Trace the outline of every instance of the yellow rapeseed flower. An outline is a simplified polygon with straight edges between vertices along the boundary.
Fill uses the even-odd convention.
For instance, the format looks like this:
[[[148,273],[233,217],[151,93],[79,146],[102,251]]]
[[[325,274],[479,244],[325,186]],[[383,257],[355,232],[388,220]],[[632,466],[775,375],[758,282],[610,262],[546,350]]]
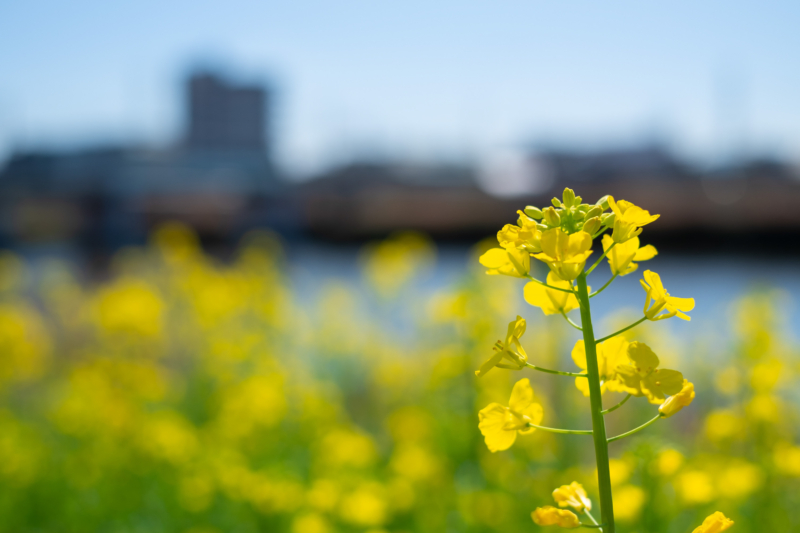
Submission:
[[[566,313],[579,307],[578,300],[574,294],[548,288],[536,282],[531,281],[524,286],[524,298],[528,304],[541,308],[545,315],[557,314],[562,312]],[[562,279],[555,273],[550,271],[546,279],[548,285],[565,289],[571,289],[571,283]]]
[[[612,237],[606,234],[602,239],[602,244],[605,252],[613,245],[614,247],[607,253],[610,268],[613,275],[617,275],[624,276],[637,270],[638,264],[633,261],[643,261],[651,259],[658,254],[657,249],[650,244],[640,248],[640,242],[637,236],[623,243],[618,243],[614,245],[614,241]]]
[[[719,533],[728,529],[735,524],[734,522],[726,517],[722,512],[717,511],[705,519],[702,525],[698,526],[692,533]]]
[[[543,526],[556,525],[562,528],[577,528],[582,525],[576,514],[570,511],[556,508],[552,506],[546,506],[537,509],[531,513],[532,520],[538,525]]]
[[[665,289],[658,274],[647,269],[643,275],[644,279],[639,281],[646,292],[646,298],[644,308],[644,314],[649,320],[654,321],[670,318],[677,315],[681,319],[688,321],[692,319],[684,313],[690,311],[695,307],[695,302],[693,298],[680,298],[671,296]],[[667,312],[660,314],[663,311]]]
[[[637,341],[629,344],[627,350],[627,356],[631,363],[617,366],[617,379],[621,384],[623,391],[639,397],[646,396],[651,404],[658,405],[662,404],[667,396],[676,394],[681,391],[684,380],[683,376],[679,371],[657,368],[660,362],[657,356],[646,344]]]
[[[522,278],[526,277],[530,269],[530,255],[527,251],[522,251],[514,247],[513,244],[506,244],[503,248],[491,248],[479,258],[479,262],[488,269],[486,273],[489,275],[505,275]]]
[[[523,368],[527,361],[527,355],[519,340],[526,330],[526,321],[520,316],[508,324],[507,334],[504,342],[499,340],[493,348],[495,352],[492,357],[482,364],[479,370],[475,371],[476,376],[480,377],[484,375],[495,366],[518,370]]]
[[[622,391],[622,385],[617,379],[617,368],[628,361],[627,351],[629,343],[622,336],[617,336],[597,345],[597,360],[601,383],[601,391]],[[586,372],[587,368],[585,345],[583,340],[577,340],[571,354],[576,365]],[[590,394],[587,378],[578,377],[576,381],[576,386],[587,398]]]
[[[485,439],[486,445],[491,452],[505,450],[511,447],[517,438],[517,433],[522,434],[532,433],[537,428],[529,427],[528,423],[539,424],[543,417],[543,410],[540,404],[534,402],[534,395],[529,379],[525,378],[515,384],[512,391],[508,407],[495,403],[490,404],[479,412],[479,428]]]
[[[676,394],[671,396],[659,407],[659,411],[663,417],[669,417],[680,411],[684,407],[690,405],[695,397],[694,385],[689,381],[684,379],[682,389]]]
[[[570,507],[579,512],[586,510],[591,510],[591,501],[588,497],[582,485],[576,482],[570,484],[561,486],[553,491],[553,497],[560,507]]]
[[[526,215],[521,211],[517,211],[519,217],[517,225],[507,224],[498,232],[497,237],[499,243],[504,248],[510,246],[529,253],[538,253],[542,251],[541,242],[542,232],[537,228],[537,223]]]
[[[541,239],[542,252],[533,256],[544,262],[563,280],[575,280],[583,270],[586,261],[591,254],[592,236],[584,231],[569,234],[559,227],[550,229],[543,232]]]
[[[639,235],[642,231],[641,227],[650,223],[658,219],[660,215],[651,215],[648,211],[636,206],[630,202],[623,200],[616,202],[612,196],[608,196],[608,203],[615,215],[614,220],[612,238],[616,243],[623,243]]]

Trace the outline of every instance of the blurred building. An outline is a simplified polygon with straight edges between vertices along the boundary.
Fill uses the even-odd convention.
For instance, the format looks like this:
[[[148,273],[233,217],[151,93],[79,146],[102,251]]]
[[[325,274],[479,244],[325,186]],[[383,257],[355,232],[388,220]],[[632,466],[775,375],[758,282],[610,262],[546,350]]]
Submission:
[[[156,149],[137,146],[101,146],[71,151],[25,151],[14,153],[0,173],[0,202],[3,214],[0,218],[0,238],[7,240],[79,240],[90,246],[111,247],[142,239],[152,225],[166,219],[182,220],[212,236],[222,238],[246,225],[260,223],[277,226],[294,225],[271,157],[269,126],[271,114],[269,92],[265,87],[234,85],[211,73],[198,73],[187,79],[185,95],[187,112],[184,137],[171,146]]]
[[[188,82],[188,117],[187,146],[194,150],[227,150],[264,152],[268,150],[267,140],[268,108],[267,93],[263,87],[253,86],[234,86],[214,74],[208,73],[200,73],[192,76]]]

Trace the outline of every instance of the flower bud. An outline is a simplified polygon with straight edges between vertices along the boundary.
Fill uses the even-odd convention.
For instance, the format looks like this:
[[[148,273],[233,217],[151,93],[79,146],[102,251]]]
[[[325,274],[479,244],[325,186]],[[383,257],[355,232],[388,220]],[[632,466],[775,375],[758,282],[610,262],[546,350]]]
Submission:
[[[526,206],[524,209],[524,213],[531,218],[537,220],[541,220],[543,217],[542,211],[538,208],[533,206]]]
[[[614,224],[615,218],[615,214],[613,213],[606,213],[601,216],[601,222],[602,222],[604,226],[611,226]]]
[[[543,216],[545,221],[548,226],[553,227],[557,227],[561,225],[561,218],[559,214],[554,207],[549,207],[543,211]]]
[[[562,206],[562,202],[557,198],[554,197],[551,201],[552,205],[558,208]]]
[[[565,188],[562,196],[563,200],[563,204],[567,207],[571,207],[573,205],[576,198],[573,190],[569,188]]]
[[[597,201],[595,205],[599,206],[603,208],[603,210],[609,209],[609,205],[608,201],[609,195],[605,195]]]
[[[573,205],[577,205],[581,204],[582,200],[582,198],[581,196],[577,196],[574,198]]]
[[[595,216],[587,220],[586,221],[583,226],[583,231],[584,231],[592,235],[598,231],[602,227],[602,223],[600,218]]]
[[[595,217],[599,217],[603,212],[603,208],[597,205],[595,205],[590,208],[586,213],[586,217],[587,219]]]

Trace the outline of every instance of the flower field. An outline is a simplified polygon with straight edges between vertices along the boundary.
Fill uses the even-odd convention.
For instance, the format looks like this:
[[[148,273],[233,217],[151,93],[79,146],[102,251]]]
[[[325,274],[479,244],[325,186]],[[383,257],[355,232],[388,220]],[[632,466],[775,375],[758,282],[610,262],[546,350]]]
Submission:
[[[531,364],[580,371],[569,356],[579,336],[565,321],[547,318],[526,302],[511,278],[485,275],[476,258],[489,247],[478,246],[462,275],[433,290],[424,281],[436,259],[436,247],[421,235],[401,234],[363,248],[358,277],[322,280],[311,294],[294,286],[280,242],[268,232],[247,234],[233,257],[221,259],[205,253],[190,230],[171,223],[157,230],[146,247],[120,250],[101,279],[86,280],[67,263],[43,260],[34,267],[10,252],[0,254],[0,532],[217,533],[227,532],[362,533],[532,531],[531,511],[557,487],[578,480],[595,500],[597,487],[591,438],[584,435],[520,434],[511,449],[490,453],[478,428],[478,411],[493,402],[505,402],[520,373],[496,370],[478,379],[475,375],[518,312],[527,320],[527,333],[520,341]],[[636,329],[636,339],[659,344],[662,365],[679,368],[695,386],[697,399],[678,416],[660,421],[645,432],[609,445],[615,510],[621,531],[644,533],[687,533],[717,509],[735,521],[735,532],[800,531],[800,398],[797,391],[800,350],[784,327],[788,299],[776,289],[743,294],[733,291],[725,328],[699,323],[692,338],[671,338],[668,330],[645,323]],[[588,428],[591,424],[578,378],[527,373],[546,426]],[[630,402],[606,417],[613,435],[649,420],[654,408],[646,402]],[[628,315],[608,317],[609,329],[630,323]],[[608,390],[608,406],[619,402],[624,393]],[[623,302],[634,311],[643,302]]]

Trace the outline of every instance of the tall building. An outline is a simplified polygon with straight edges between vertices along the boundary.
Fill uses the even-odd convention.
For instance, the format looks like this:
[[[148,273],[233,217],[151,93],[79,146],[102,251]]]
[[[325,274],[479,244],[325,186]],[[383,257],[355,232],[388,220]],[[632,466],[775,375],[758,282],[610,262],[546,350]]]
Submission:
[[[252,86],[236,86],[211,73],[197,73],[188,79],[188,121],[187,144],[190,149],[203,150],[268,151],[267,125],[269,114],[267,93],[262,87]]]

